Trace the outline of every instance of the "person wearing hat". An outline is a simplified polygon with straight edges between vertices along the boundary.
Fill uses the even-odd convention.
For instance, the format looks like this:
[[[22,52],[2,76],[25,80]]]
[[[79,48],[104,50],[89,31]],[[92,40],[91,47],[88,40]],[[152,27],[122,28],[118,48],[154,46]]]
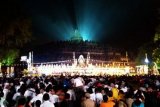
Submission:
[[[113,94],[113,97],[116,101],[118,99],[118,95],[119,91],[117,87],[112,83],[111,84],[112,89],[111,90]]]
[[[95,107],[95,102],[94,101],[90,99],[90,94],[89,93],[85,93],[85,99],[82,103],[81,107]]]

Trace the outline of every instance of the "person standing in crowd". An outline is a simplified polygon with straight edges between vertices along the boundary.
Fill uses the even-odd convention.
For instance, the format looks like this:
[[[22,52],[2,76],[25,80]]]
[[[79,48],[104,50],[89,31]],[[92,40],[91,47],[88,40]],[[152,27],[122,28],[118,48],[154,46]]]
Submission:
[[[114,102],[110,100],[111,101],[108,101],[108,97],[109,96],[105,95],[103,97],[103,102],[101,102],[100,107],[114,107],[115,105],[115,103]]]
[[[31,100],[29,103],[29,106],[32,107],[32,105],[35,105],[35,103],[38,99],[42,104],[43,95],[42,92],[41,94],[39,89],[36,89],[36,94]]]
[[[120,89],[118,96],[118,98],[116,106],[119,107],[127,107],[127,104],[126,104],[124,96],[125,96],[123,91],[121,90]]]
[[[43,103],[39,106],[42,107],[55,107],[54,104],[53,104],[48,100],[50,99],[49,94],[45,93],[43,96]]]
[[[26,102],[26,98],[24,97],[20,97],[17,101],[17,106],[15,107],[25,107]]]
[[[85,98],[83,102],[82,101],[82,106],[80,107],[95,107],[95,102],[94,101],[90,99],[90,94],[89,93],[85,93]]]
[[[74,81],[73,79],[73,84],[76,98],[76,103],[78,107],[80,107],[81,103],[80,100],[81,102],[84,92],[84,81],[82,77],[76,76],[78,77],[75,77]]]
[[[144,107],[144,104],[142,100],[139,96],[136,96],[136,100],[132,103],[132,107]]]
[[[92,87],[89,87],[87,90],[87,91],[90,95],[90,99],[94,101],[96,101],[96,96],[94,92],[93,91]]]
[[[106,94],[108,97],[108,101],[112,101],[115,102],[115,100],[114,100],[112,91],[108,91]]]
[[[119,91],[117,87],[112,83],[111,84],[112,89],[111,89],[113,94],[113,98],[116,100],[118,100],[118,95]]]
[[[66,93],[65,95],[66,105],[65,107],[75,107],[75,104],[73,100],[70,100],[70,94]]]
[[[21,90],[19,88],[16,93],[14,95],[12,99],[14,100],[12,101],[16,101],[19,96],[20,98],[21,94]]]
[[[2,90],[0,90],[0,107],[7,107],[8,103],[5,99],[4,96],[4,94]]]
[[[69,86],[67,92],[70,96],[70,100],[69,98],[70,101],[75,101],[76,99],[75,91],[74,91],[72,86]]]
[[[75,78],[73,82],[75,87],[77,87],[83,89],[84,83],[84,82],[83,78],[80,77],[76,77],[78,78]]]
[[[39,101],[38,99],[35,103],[35,107],[40,107],[41,103],[40,99]]]
[[[100,104],[103,100],[103,96],[101,92],[101,88],[99,87],[95,89],[95,94],[96,92],[95,98],[96,102],[96,106],[99,106]]]
[[[125,99],[126,97],[126,103],[128,107],[132,107],[132,103],[134,102],[133,96],[133,92],[131,90],[127,93],[126,94]]]
[[[65,97],[65,92],[62,90],[61,89],[58,93],[58,102],[55,103],[55,107],[66,107],[67,105],[67,103]]]
[[[9,94],[9,87],[10,89],[9,84],[8,82],[4,84],[4,88],[3,91],[4,95],[4,99],[6,99],[8,92]]]
[[[29,84],[28,88],[25,92],[24,95],[25,97],[29,97],[33,98],[34,97],[36,93],[35,94],[35,89],[34,84]]]
[[[57,102],[58,102],[58,95],[55,94],[55,91],[53,87],[52,86],[49,90],[50,101],[54,104]]]

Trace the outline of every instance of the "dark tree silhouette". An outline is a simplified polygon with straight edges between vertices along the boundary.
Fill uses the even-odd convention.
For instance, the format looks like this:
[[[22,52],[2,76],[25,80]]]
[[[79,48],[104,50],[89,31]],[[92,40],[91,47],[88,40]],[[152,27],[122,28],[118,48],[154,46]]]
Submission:
[[[31,39],[31,34],[32,36],[31,29],[31,21],[24,10],[24,8],[23,4],[21,0],[2,0],[0,4],[1,9],[0,10],[1,15],[0,20],[0,36],[1,36],[0,40],[0,44],[2,47],[13,48],[21,47],[25,44],[29,42]]]
[[[0,66],[3,65],[7,66],[11,66],[14,62],[17,57],[18,57],[19,53],[19,49],[23,47],[27,42],[28,44],[30,40],[31,41],[32,36],[31,25],[31,21],[30,17],[25,13],[27,13],[25,10],[24,1],[22,0],[1,0],[0,3]]]

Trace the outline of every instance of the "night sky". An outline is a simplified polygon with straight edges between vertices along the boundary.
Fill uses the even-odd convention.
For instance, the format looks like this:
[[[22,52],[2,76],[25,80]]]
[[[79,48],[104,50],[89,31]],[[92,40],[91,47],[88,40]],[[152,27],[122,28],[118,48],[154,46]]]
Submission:
[[[31,15],[33,22],[33,35],[36,43],[43,43],[51,41],[62,40],[69,40],[72,35],[75,29],[78,29],[84,40],[90,40],[97,41],[119,46],[120,45],[126,47],[135,47],[139,46],[152,39],[155,32],[156,21],[154,0],[26,0],[25,5],[27,12]]]

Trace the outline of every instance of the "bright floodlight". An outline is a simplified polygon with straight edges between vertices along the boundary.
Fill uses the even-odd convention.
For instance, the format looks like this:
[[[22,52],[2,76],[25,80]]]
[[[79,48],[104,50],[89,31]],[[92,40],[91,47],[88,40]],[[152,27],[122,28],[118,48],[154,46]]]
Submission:
[[[145,64],[146,62],[148,65],[149,61],[147,57],[145,60]]]
[[[145,63],[147,63],[148,65],[149,61],[147,55],[147,53],[145,53],[146,58],[145,59]]]
[[[27,61],[27,56],[21,56],[21,61]]]

